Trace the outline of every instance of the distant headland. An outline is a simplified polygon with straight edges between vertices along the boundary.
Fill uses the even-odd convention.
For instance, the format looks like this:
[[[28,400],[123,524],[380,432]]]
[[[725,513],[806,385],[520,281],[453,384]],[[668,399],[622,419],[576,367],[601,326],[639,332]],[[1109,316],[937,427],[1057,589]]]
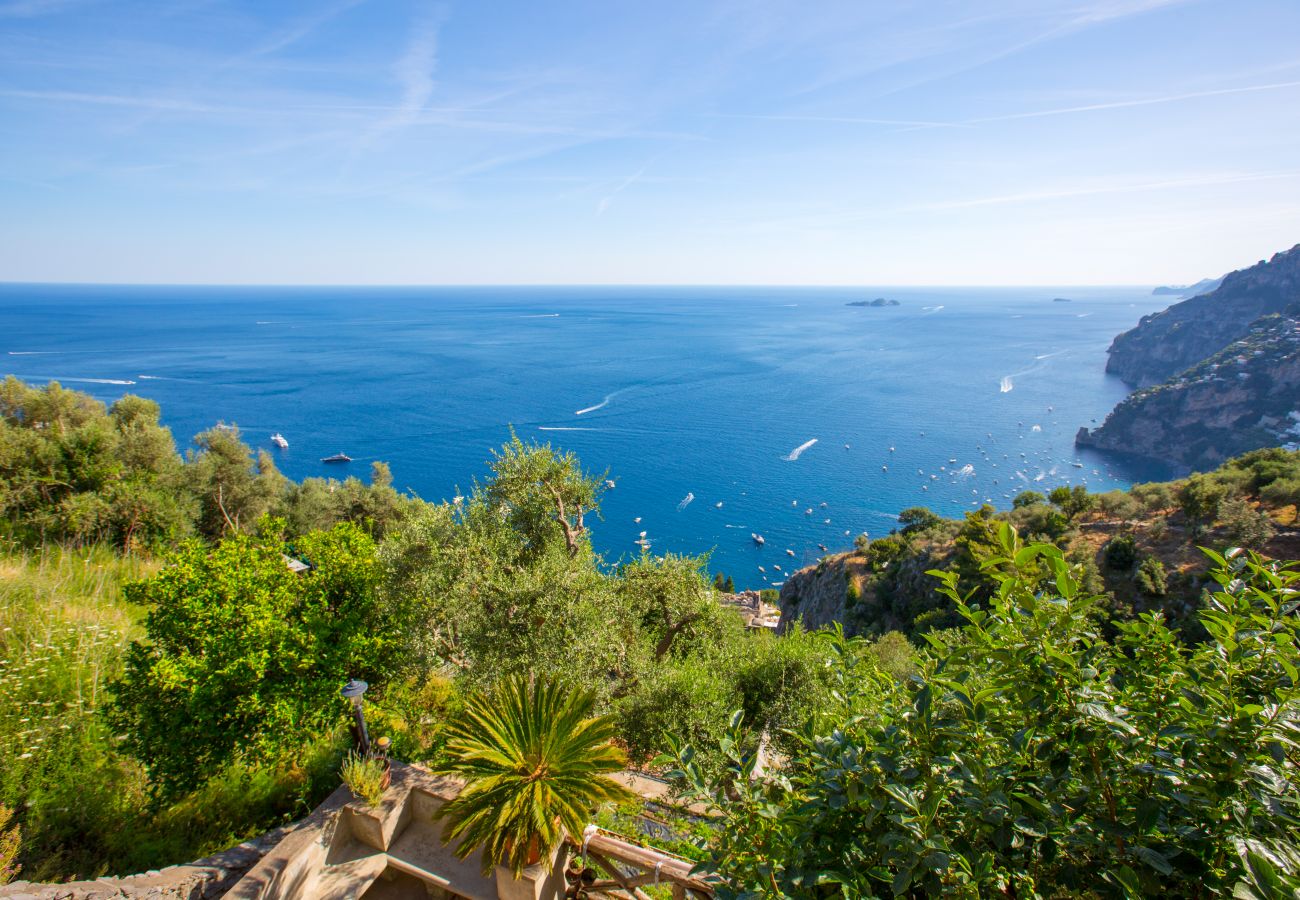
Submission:
[[[901,306],[900,302],[895,299],[888,299],[880,297],[870,301],[864,300],[852,301],[845,305],[853,307],[882,307]]]

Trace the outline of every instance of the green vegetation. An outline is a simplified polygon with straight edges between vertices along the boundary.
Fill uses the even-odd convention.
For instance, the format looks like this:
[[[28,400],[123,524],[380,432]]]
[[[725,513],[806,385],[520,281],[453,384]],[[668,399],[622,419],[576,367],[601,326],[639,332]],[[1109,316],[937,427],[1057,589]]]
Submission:
[[[398,496],[381,464],[370,481],[290,483],[225,427],[205,433],[182,459],[150,402],[127,396],[109,408],[55,386],[37,390],[8,379],[0,390],[0,795],[15,821],[0,824],[0,865],[42,881],[138,871],[198,857],[306,813],[345,778],[364,797],[375,774],[350,761],[342,682],[364,677],[371,734],[392,738],[391,756],[471,776],[476,784],[448,814],[489,859],[519,868],[530,852],[593,816],[634,816],[596,776],[626,763],[648,766],[677,740],[695,748],[684,770],[722,806],[726,829],[681,823],[736,888],[801,897],[834,891],[1065,896],[1213,892],[1262,897],[1300,870],[1289,836],[1296,826],[1296,569],[1240,554],[1208,564],[1194,545],[1289,548],[1300,453],[1260,450],[1194,479],[1095,496],[1080,488],[1021,494],[1010,511],[982,507],[953,522],[920,507],[903,511],[898,529],[820,566],[843,566],[847,631],[752,632],[716,598],[730,579],[708,573],[707,558],[643,555],[611,565],[591,547],[604,482],[569,455],[513,437],[493,456],[487,476],[449,504]],[[760,745],[787,762],[769,781],[746,778]],[[547,799],[530,788],[567,769],[584,773]]]
[[[337,719],[339,673],[382,682],[392,667],[398,640],[376,598],[377,567],[374,542],[355,525],[344,523],[326,532],[313,532],[298,539],[295,550],[313,563],[309,571],[297,575],[286,566],[280,543],[272,538],[235,534],[212,546],[189,540],[169,557],[168,565],[151,579],[126,586],[126,600],[144,609],[147,641],[133,642],[127,650],[124,675],[113,685],[107,720],[125,737],[124,748],[145,764],[154,786],[169,798],[194,789],[237,756],[249,762],[269,760],[303,733],[317,734]],[[268,533],[282,523],[265,519]]]
[[[233,426],[219,426],[195,437],[195,449],[181,458],[169,429],[159,425],[160,409],[155,402],[127,394],[108,408],[88,395],[62,388],[56,381],[37,389],[10,376],[0,383],[0,533],[31,547],[53,541],[72,545],[107,544],[124,550],[164,548],[191,534],[213,540],[233,531],[251,531],[264,513],[283,517],[294,535],[353,520],[378,538],[413,505],[393,490],[387,466],[375,464],[369,486],[352,477],[343,482],[311,478],[296,486],[278,472],[268,453],[252,454]]]
[[[384,793],[383,779],[385,774],[385,760],[372,756],[363,756],[354,751],[349,751],[345,757],[340,768],[340,777],[357,798],[365,800],[370,806],[378,805]]]
[[[11,825],[14,813],[7,807],[0,803],[0,886],[8,883],[17,875],[21,868],[16,862],[21,845],[21,833],[17,825]]]
[[[996,530],[1001,523],[1010,524],[1028,539],[1055,544],[1083,569],[1089,589],[1102,595],[1103,621],[1132,618],[1146,611],[1159,610],[1190,640],[1205,638],[1196,612],[1203,606],[1210,583],[1208,568],[1195,546],[1241,547],[1265,553],[1287,537],[1286,525],[1295,526],[1296,510],[1288,501],[1292,483],[1300,484],[1300,452],[1266,448],[1226,462],[1220,469],[1175,482],[1137,485],[1130,490],[1091,495],[1081,486],[1055,488],[1049,495],[1027,490],[1016,496],[1011,509],[1000,512],[987,506],[971,511],[960,520],[945,520],[920,507],[903,511],[897,531],[873,541],[861,538],[845,566],[861,573],[845,591],[843,623],[850,634],[878,635],[896,630],[914,638],[961,624],[954,605],[934,592],[928,569],[940,568],[957,571],[962,592],[987,597],[997,586],[983,569],[983,562],[997,552]],[[1273,552],[1295,554],[1291,544],[1280,543]]]
[[[835,694],[798,736],[802,747],[776,777],[756,777],[739,727],[723,741],[731,763],[722,777],[710,777],[686,747],[677,752],[682,777],[722,815],[708,866],[729,882],[721,896],[1045,896],[1282,897],[1300,892],[1300,714],[1296,664],[1300,622],[1295,613],[1300,567],[1271,565],[1250,554],[1228,559],[1212,554],[1214,590],[1199,618],[1209,640],[1187,646],[1155,612],[1112,624],[1114,640],[1101,639],[1095,624],[1104,604],[1080,589],[1080,573],[1055,546],[1022,544],[1007,524],[998,526],[999,551],[982,565],[995,586],[985,604],[961,593],[956,572],[933,572],[964,624],[949,637],[932,636],[914,674],[902,680],[883,674],[857,640],[836,639]]]
[[[616,731],[611,717],[593,717],[596,693],[574,690],[546,680],[515,677],[501,682],[490,692],[471,696],[458,716],[448,726],[448,762],[441,768],[466,779],[461,794],[438,809],[435,818],[448,820],[447,840],[458,842],[454,852],[462,859],[481,848],[485,875],[498,865],[509,867],[518,878],[525,866],[541,861],[550,869],[551,852],[565,835],[579,836],[597,806],[631,800],[630,792],[606,776],[623,768],[627,758],[611,743]]]
[[[666,732],[706,739],[722,735],[736,705],[769,727],[778,745],[826,693],[828,648],[802,632],[782,641],[745,631],[739,615],[718,605],[702,558],[644,555],[612,568],[592,550],[587,523],[598,515],[602,479],[584,472],[574,457],[512,438],[492,460],[489,477],[452,503],[431,504],[395,495],[382,465],[371,482],[287,482],[225,427],[202,434],[188,459],[178,456],[152,404],[125,397],[110,410],[75,392],[30,388],[9,380],[0,443],[6,475],[2,527],[11,537],[0,600],[0,673],[11,696],[0,695],[0,800],[14,810],[24,835],[21,858],[27,877],[51,880],[143,870],[199,857],[307,812],[337,785],[348,735],[338,687],[351,676],[368,679],[367,712],[373,734],[392,737],[394,758],[446,763],[446,722],[459,716],[467,700],[513,676],[530,676],[595,696],[595,714],[610,718],[621,746],[642,765],[664,750]],[[111,507],[123,484],[162,478],[181,512],[166,528],[72,528],[70,509]],[[63,468],[38,469],[12,447],[35,445]],[[311,565],[300,575],[289,570],[285,556]],[[159,452],[152,456],[123,449],[141,443]],[[716,750],[701,755],[719,769],[724,757]],[[94,449],[74,456],[65,451],[71,444]]]

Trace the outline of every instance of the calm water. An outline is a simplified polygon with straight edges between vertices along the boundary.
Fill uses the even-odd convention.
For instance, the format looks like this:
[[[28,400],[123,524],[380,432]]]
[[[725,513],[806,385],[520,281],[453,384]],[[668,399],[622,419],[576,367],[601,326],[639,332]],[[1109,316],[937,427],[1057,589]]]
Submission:
[[[513,424],[521,435],[576,451],[588,467],[615,480],[594,530],[597,545],[611,560],[638,550],[633,541],[645,529],[654,551],[713,552],[713,567],[754,588],[783,580],[782,572],[851,542],[851,534],[888,532],[899,509],[920,503],[952,516],[986,500],[1005,507],[1017,491],[1081,482],[1098,491],[1165,474],[1073,447],[1074,431],[1101,419],[1127,391],[1102,371],[1110,338],[1168,302],[1140,288],[940,289],[606,288],[191,288],[0,285],[0,351],[5,371],[35,382],[55,379],[109,402],[126,390],[158,400],[180,444],[219,420],[238,423],[251,445],[270,448],[269,434],[282,431],[291,448],[273,453],[289,476],[368,474],[369,460],[390,461],[397,486],[436,501],[467,487]],[[846,302],[883,296],[899,299],[900,307],[856,309]],[[343,450],[356,460],[347,468],[322,465],[319,458]],[[751,531],[767,537],[764,550],[752,545]]]

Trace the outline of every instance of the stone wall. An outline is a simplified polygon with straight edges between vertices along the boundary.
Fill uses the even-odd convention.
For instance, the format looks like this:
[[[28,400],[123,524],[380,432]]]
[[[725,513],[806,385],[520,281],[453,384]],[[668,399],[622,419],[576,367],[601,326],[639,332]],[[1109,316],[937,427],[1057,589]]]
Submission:
[[[55,884],[35,883],[19,881],[0,887],[0,897],[4,900],[106,900],[113,897],[122,900],[208,900],[222,896],[274,847],[293,826],[286,826],[242,843],[202,860],[135,875]]]

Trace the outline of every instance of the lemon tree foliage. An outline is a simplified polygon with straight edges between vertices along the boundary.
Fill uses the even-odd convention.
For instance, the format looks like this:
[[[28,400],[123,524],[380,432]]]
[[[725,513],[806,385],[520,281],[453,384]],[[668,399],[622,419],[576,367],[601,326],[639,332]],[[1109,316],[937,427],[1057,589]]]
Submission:
[[[1300,566],[1271,563],[1238,551],[1225,558],[1209,551],[1215,588],[1199,616],[1210,639],[1200,645],[1186,645],[1156,612],[1113,624],[1115,638],[1104,640],[1093,615],[1098,599],[1080,590],[1080,574],[1054,546],[1022,543],[1008,525],[998,529],[1000,551],[983,564],[998,586],[979,604],[960,594],[955,573],[933,572],[965,622],[958,636],[934,637],[915,674],[899,681],[868,662],[858,640],[835,639],[835,699],[818,720],[798,733],[800,749],[780,773],[756,779],[738,722],[722,743],[731,763],[723,778],[709,779],[689,747],[678,749],[679,768],[695,794],[715,804],[722,817],[710,867],[726,879],[732,896],[1116,896],[1272,898],[1300,896],[1300,695],[1297,685]]]
[[[579,836],[599,805],[631,800],[630,792],[606,776],[623,768],[627,758],[611,743],[616,731],[611,718],[594,716],[595,692],[572,689],[548,680],[516,677],[503,680],[491,691],[471,696],[448,728],[447,762],[442,770],[465,778],[461,794],[437,810],[435,818],[448,820],[447,841],[459,842],[454,851],[461,859],[481,848],[484,874],[497,865],[508,866],[517,877],[528,864],[542,860],[549,869],[553,858],[550,852],[566,835]]]
[[[376,595],[377,567],[374,541],[356,525],[344,524],[299,538],[292,549],[313,568],[297,575],[287,567],[273,521],[262,536],[235,534],[212,546],[193,541],[185,544],[153,578],[126,586],[127,599],[146,608],[146,640],[133,642],[127,650],[124,674],[112,688],[111,721],[124,735],[128,750],[145,763],[156,785],[169,794],[194,788],[235,758],[267,758],[335,724],[340,718],[339,683],[349,676],[381,681],[395,663],[396,636]]]

